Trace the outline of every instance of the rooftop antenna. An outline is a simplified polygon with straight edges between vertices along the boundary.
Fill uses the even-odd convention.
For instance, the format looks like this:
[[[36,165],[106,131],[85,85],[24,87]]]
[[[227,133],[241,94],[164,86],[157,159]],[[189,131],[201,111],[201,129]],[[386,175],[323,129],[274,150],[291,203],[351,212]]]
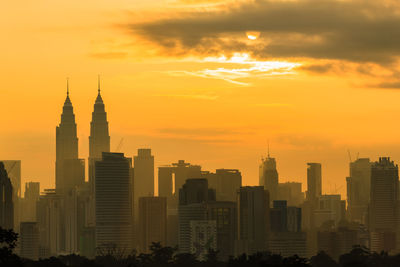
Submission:
[[[268,154],[268,158],[270,158],[270,149],[269,138],[267,142],[268,146],[268,150],[267,148]]]
[[[349,149],[347,150],[350,162],[352,162],[350,150]]]

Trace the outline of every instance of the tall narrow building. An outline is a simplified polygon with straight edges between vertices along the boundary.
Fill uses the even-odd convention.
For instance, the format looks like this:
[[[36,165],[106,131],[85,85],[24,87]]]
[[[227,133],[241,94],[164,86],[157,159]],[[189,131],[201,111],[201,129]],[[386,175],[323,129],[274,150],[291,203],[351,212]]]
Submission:
[[[138,155],[134,157],[134,184],[133,188],[134,192],[134,204],[135,220],[137,220],[139,212],[138,206],[140,197],[150,197],[154,196],[154,157],[151,153],[151,149],[138,149]]]
[[[98,94],[94,105],[94,109],[92,113],[92,120],[90,124],[89,149],[89,182],[93,188],[94,171],[95,161],[102,160],[102,152],[110,152],[110,141],[109,130],[108,126],[107,115],[101,94],[100,87],[100,78],[98,81]]]
[[[1,198],[0,207],[0,227],[4,229],[12,229],[14,226],[14,211],[12,193],[13,195],[13,189],[11,181],[9,178],[3,162],[0,162],[0,200]]]
[[[277,200],[278,196],[278,188],[279,180],[278,173],[276,167],[276,162],[275,158],[271,158],[269,154],[269,152],[267,158],[263,159],[259,170],[259,184],[260,186],[264,186],[264,189],[269,191],[270,197],[270,201]]]
[[[60,124],[56,128],[56,188],[57,192],[64,192],[67,186],[65,186],[69,183],[65,174],[66,169],[64,166],[67,161],[78,160],[78,147],[77,126],[75,120],[75,116],[73,111],[73,107],[71,101],[69,97],[69,93],[68,82],[67,83],[67,96],[64,103],[63,110],[61,116],[61,120]]]

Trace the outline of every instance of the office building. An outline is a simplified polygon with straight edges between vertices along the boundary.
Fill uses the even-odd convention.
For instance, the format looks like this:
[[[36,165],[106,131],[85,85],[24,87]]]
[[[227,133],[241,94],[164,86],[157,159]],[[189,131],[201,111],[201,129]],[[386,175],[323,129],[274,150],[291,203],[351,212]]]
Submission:
[[[23,211],[21,214],[21,221],[26,222],[32,222],[36,221],[36,206],[40,196],[40,183],[38,182],[29,182],[25,184],[25,189],[24,198],[22,199],[21,208]]]
[[[14,229],[14,216],[13,193],[13,189],[10,178],[9,178],[3,162],[0,162],[0,199],[2,200],[0,203],[0,226],[4,229]]]
[[[367,222],[368,206],[370,199],[371,170],[371,161],[367,158],[360,158],[355,161],[350,163],[350,176],[346,178],[347,186],[347,198],[349,218],[351,221],[355,221],[366,224]]]
[[[129,159],[125,158],[123,153],[113,153],[103,152],[101,161],[95,161],[95,207],[96,229],[95,240],[96,238],[96,248],[108,250],[111,247],[116,247],[116,249],[130,253],[133,248],[133,228],[131,178],[131,163]]]
[[[277,200],[278,196],[278,186],[279,182],[278,173],[276,167],[276,163],[275,158],[271,158],[269,154],[269,152],[267,158],[263,159],[261,164],[259,168],[259,185],[264,187],[265,190],[268,190],[270,197],[270,201]]]
[[[322,193],[322,183],[321,164],[319,163],[307,163],[308,166],[307,171],[307,193],[306,197],[308,201],[316,202],[319,197]]]
[[[203,174],[202,176],[207,179],[210,187],[216,190],[216,197],[217,201],[236,201],[236,195],[242,184],[242,176],[239,170],[235,169],[217,169],[215,173],[207,172],[202,172]]]
[[[150,245],[154,242],[159,242],[163,246],[167,246],[167,199],[164,197],[139,197],[139,225],[138,223],[139,246],[140,252],[145,253],[150,253]]]
[[[269,215],[270,211],[269,206],[269,198],[268,191],[264,190],[264,186],[246,186],[240,188],[238,192],[238,240],[236,246],[236,255],[239,255],[243,253],[250,254],[260,251],[264,251],[266,248],[266,239],[270,228],[269,221]]]
[[[212,220],[190,220],[190,253],[194,255],[197,259],[201,261],[205,260],[209,250],[217,251],[217,230],[216,221]]]
[[[151,153],[151,149],[138,149],[138,155],[134,157],[134,187],[133,185],[134,193],[134,202],[135,218],[137,218],[138,212],[138,201],[140,197],[154,196],[154,157]]]
[[[38,226],[36,222],[21,222],[20,229],[20,256],[27,259],[34,260],[38,260],[39,258],[39,230]]]
[[[285,183],[279,183],[278,186],[278,199],[281,200],[286,200],[288,206],[300,206],[304,201],[304,194],[302,191],[302,183],[296,182],[287,182]]]

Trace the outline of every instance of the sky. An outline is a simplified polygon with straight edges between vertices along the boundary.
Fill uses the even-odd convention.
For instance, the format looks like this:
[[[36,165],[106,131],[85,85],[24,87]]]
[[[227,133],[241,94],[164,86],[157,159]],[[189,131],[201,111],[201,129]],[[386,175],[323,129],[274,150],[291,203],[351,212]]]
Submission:
[[[102,94],[110,124],[111,150],[116,150],[122,140],[121,152],[132,158],[138,148],[152,148],[156,166],[165,165],[182,159],[212,171],[218,168],[236,168],[242,172],[244,185],[258,184],[258,166],[262,157],[266,156],[269,142],[271,156],[276,158],[280,181],[300,181],[306,188],[306,162],[322,162],[323,193],[344,193],[349,161],[361,156],[376,160],[380,156],[389,156],[396,162],[400,162],[400,128],[398,124],[400,92],[399,60],[400,48],[400,5],[398,1],[344,0],[244,0],[240,1],[186,0],[93,0],[79,1],[21,0],[4,2],[0,14],[0,112],[1,116],[0,159],[22,159],[22,182],[41,181],[41,189],[54,187],[55,151],[55,127],[59,124],[62,106],[66,96],[66,77],[70,82],[70,97],[74,107],[78,129],[80,158],[88,158],[89,125],[97,90],[97,75],[101,75]]]

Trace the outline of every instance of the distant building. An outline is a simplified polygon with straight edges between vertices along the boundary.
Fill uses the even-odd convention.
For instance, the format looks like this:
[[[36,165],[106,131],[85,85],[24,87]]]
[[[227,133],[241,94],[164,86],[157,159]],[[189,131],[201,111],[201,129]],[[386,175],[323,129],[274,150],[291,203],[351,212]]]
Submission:
[[[272,253],[279,254],[283,257],[289,257],[294,255],[298,255],[300,257],[308,257],[307,244],[307,236],[305,232],[278,232],[280,233],[275,232],[270,235],[268,239],[268,250]]]
[[[25,189],[24,198],[23,198],[21,207],[23,211],[21,214],[21,221],[26,222],[32,222],[37,221],[36,218],[36,206],[40,196],[40,183],[38,182],[29,182],[25,184]]]
[[[278,198],[276,199],[282,200],[286,200],[288,206],[300,206],[304,201],[304,194],[302,191],[302,183],[296,182],[288,182],[284,183],[279,183],[278,186]]]
[[[205,260],[209,250],[217,251],[217,232],[216,221],[206,220],[190,220],[190,253],[194,254],[198,260]]]
[[[238,241],[236,244],[236,255],[244,253],[251,254],[259,251],[263,251],[266,249],[268,232],[270,227],[269,222],[269,215],[270,211],[269,206],[269,198],[268,191],[264,190],[264,186],[246,186],[240,188],[238,192]]]
[[[38,260],[39,258],[39,230],[38,226],[36,222],[21,222],[20,231],[20,257],[25,258],[33,260]]]
[[[350,176],[346,178],[347,184],[347,198],[349,218],[351,221],[355,221],[366,224],[367,222],[368,206],[370,199],[371,172],[371,161],[367,158],[360,158],[355,161],[350,163]]]
[[[239,170],[235,169],[217,169],[215,173],[203,172],[203,177],[207,179],[209,183],[209,187],[216,190],[216,197],[217,201],[236,201],[236,197],[237,191],[241,187],[242,183],[242,176]]]
[[[190,241],[191,239],[191,234],[190,221],[200,221],[207,220],[207,203],[211,201],[215,201],[215,190],[209,189],[207,179],[188,179],[179,191],[179,204],[178,208],[179,228],[179,232],[178,245],[180,253],[190,253],[191,249]]]
[[[278,173],[276,167],[276,163],[275,158],[271,158],[268,153],[268,157],[262,160],[262,162],[259,168],[259,185],[264,187],[264,189],[269,191],[270,199],[270,201],[277,200],[278,196],[278,188],[279,180]]]
[[[39,231],[39,257],[44,258],[57,255],[63,252],[65,243],[64,244],[65,237],[64,226],[64,208],[63,210],[64,202],[63,197],[59,194],[57,194],[55,189],[45,189],[44,194],[40,196],[39,200],[37,204],[36,214]]]
[[[286,200],[274,200],[273,203],[273,207],[270,211],[270,221],[271,231],[274,232],[285,232],[288,230],[287,223],[287,204]]]
[[[209,202],[207,206],[207,210],[208,214],[207,216],[208,220],[215,221],[216,223],[217,239],[217,245],[218,255],[221,260],[228,260],[230,256],[235,255],[235,249],[234,245],[237,238],[237,207],[236,202],[220,201],[214,202]]]
[[[319,163],[307,163],[308,166],[307,171],[307,200],[312,202],[317,201],[317,200],[322,193],[322,181],[321,168],[321,164]]]
[[[348,253],[353,249],[353,247],[360,244],[357,231],[356,230],[344,229],[340,228],[336,230],[320,231],[318,232],[317,237],[318,251],[323,251],[333,258],[333,259],[338,260],[341,255]]]
[[[3,162],[0,162],[0,200],[2,200],[0,203],[0,226],[4,229],[14,229],[14,216],[13,193],[13,189],[11,181],[9,178]]]
[[[131,163],[129,159],[125,158],[123,153],[111,153],[103,152],[103,157],[101,161],[96,161],[95,166],[95,198],[96,232],[95,236],[96,242],[96,247],[100,250],[107,250],[111,247],[115,247],[120,252],[130,253],[133,248],[133,228],[131,188]]]
[[[331,221],[337,226],[340,221],[345,219],[345,201],[341,199],[341,195],[321,195],[318,199],[318,204],[314,212],[314,224],[317,228],[322,226],[326,221]]]
[[[21,208],[21,197],[22,199],[21,190],[21,160],[0,160],[2,162],[3,162],[9,178],[10,178],[13,189],[13,194],[14,216],[14,231],[19,231],[20,224],[21,220],[21,212],[23,215],[24,211]]]
[[[154,157],[151,153],[151,149],[138,149],[138,155],[134,157],[134,199],[135,221],[138,214],[138,202],[140,197],[154,196]]]
[[[143,253],[149,253],[152,242],[160,242],[162,246],[167,246],[167,201],[165,197],[139,197],[139,222],[138,226],[139,244],[140,251]]]

